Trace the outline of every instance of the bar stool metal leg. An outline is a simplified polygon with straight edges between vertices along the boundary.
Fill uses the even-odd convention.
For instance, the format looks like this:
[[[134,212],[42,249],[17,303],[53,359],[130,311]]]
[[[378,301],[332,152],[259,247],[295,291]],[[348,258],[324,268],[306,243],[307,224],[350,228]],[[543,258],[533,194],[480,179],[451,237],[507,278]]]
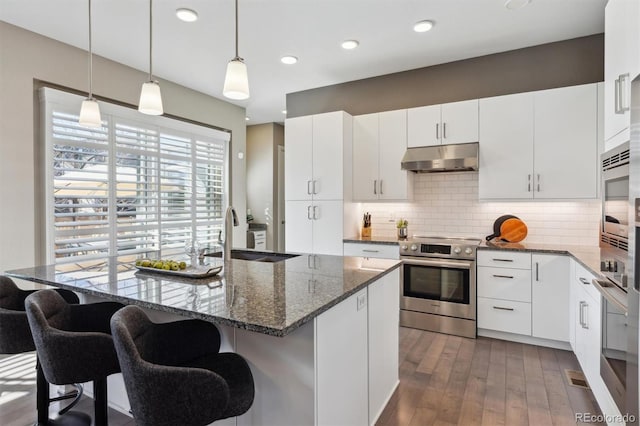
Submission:
[[[94,394],[95,426],[108,426],[108,414],[107,391],[107,379],[105,378],[93,380]]]

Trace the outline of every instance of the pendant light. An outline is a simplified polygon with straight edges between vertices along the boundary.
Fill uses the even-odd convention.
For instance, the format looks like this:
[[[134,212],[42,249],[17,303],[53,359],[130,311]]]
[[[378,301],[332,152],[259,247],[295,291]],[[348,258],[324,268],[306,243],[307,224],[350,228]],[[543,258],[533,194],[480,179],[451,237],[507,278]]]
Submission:
[[[240,100],[248,99],[250,95],[246,63],[245,65],[243,58],[239,57],[238,50],[238,0],[235,0],[235,57],[228,63],[226,73],[223,91],[223,95],[229,99]]]
[[[91,0],[88,0],[89,31],[89,89],[88,96],[82,103],[79,118],[79,124],[83,126],[97,128],[102,126],[99,104],[93,96],[92,89],[92,31],[91,8]]]
[[[152,27],[152,18],[153,0],[149,0],[149,77],[149,81],[145,82],[142,86],[140,97],[138,110],[142,113],[150,115],[163,115],[163,107],[159,83],[153,79],[152,70],[152,40],[153,36]]]

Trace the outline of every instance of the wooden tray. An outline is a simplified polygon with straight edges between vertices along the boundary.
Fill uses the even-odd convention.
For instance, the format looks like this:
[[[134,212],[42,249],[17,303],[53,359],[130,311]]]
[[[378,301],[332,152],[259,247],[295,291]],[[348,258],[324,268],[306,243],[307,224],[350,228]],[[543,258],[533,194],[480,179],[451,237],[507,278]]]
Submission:
[[[175,276],[185,278],[206,278],[214,276],[221,272],[223,265],[200,265],[196,266],[189,266],[185,269],[176,271],[160,269],[150,267],[136,266],[137,269],[141,271],[158,274]]]

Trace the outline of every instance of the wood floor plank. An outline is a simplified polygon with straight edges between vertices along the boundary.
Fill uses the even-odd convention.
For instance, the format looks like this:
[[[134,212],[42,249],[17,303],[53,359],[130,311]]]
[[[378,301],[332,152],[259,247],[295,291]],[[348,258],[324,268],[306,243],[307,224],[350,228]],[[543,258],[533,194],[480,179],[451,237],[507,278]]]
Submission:
[[[491,347],[489,369],[487,379],[485,397],[483,407],[482,420],[482,424],[488,426],[494,426],[505,425],[506,382],[506,345],[502,342],[497,340],[492,342]]]
[[[447,341],[447,335],[437,334],[426,352],[422,354],[422,358],[416,370],[416,371],[421,372],[427,374],[432,374],[435,369],[436,365],[439,363]]]
[[[551,425],[552,423],[547,395],[542,372],[542,368],[537,347],[526,345],[524,348],[524,361],[525,383],[529,425]]]
[[[450,349],[457,348],[449,376],[448,381],[439,405],[437,420],[450,423],[456,424],[460,415],[460,407],[462,403],[465,389],[468,378],[473,356],[473,342],[469,345],[469,339],[465,339],[450,337],[448,345],[443,353],[443,357]],[[436,368],[440,369],[440,365]],[[435,386],[438,386],[436,381]]]
[[[520,425],[525,426],[529,425],[528,412],[526,398],[526,383],[524,371],[524,364],[523,345],[511,342],[507,342],[506,347],[506,377],[505,384],[506,388],[505,407],[505,421],[506,425]]]

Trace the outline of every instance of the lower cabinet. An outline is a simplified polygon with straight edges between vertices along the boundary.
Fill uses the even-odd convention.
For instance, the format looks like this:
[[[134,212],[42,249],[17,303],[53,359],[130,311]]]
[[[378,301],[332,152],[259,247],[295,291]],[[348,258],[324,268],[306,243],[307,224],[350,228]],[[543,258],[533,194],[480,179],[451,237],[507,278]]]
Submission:
[[[567,309],[569,302],[569,282],[570,278],[569,257],[564,256],[541,254],[532,254],[532,336],[534,337],[569,342],[569,315]]]
[[[531,304],[529,303],[498,299],[483,298],[479,296],[478,301],[478,313],[477,324],[478,328],[509,333],[519,334],[531,336]]]
[[[345,242],[344,245],[344,256],[366,257],[375,258],[399,259],[399,248],[398,244],[379,244],[364,242],[365,243]]]

